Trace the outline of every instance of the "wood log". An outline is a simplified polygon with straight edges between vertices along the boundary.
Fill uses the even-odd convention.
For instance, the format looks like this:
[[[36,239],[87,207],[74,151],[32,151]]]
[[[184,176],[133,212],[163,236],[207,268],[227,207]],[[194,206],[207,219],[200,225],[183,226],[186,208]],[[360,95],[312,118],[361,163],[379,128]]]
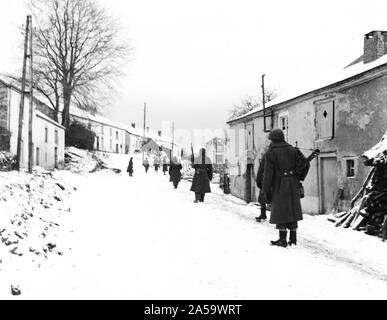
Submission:
[[[342,226],[344,228],[348,228],[351,224],[351,223],[354,219],[356,217],[356,213],[355,212],[351,212],[351,213],[343,223]]]
[[[339,218],[335,224],[336,228],[337,227],[341,226],[344,221],[348,218],[351,213],[351,211],[347,211],[345,215],[344,215],[340,218]]]
[[[383,243],[387,238],[387,213],[384,218],[384,220],[382,226],[382,235]]]
[[[343,217],[346,213],[347,215],[347,211],[344,211],[334,214],[334,218],[340,218]]]
[[[376,171],[376,169],[377,168],[373,167],[368,174],[362,186],[362,187],[352,200],[351,203],[351,208],[353,208],[354,204],[357,200],[359,197],[359,196],[363,195],[363,193],[367,186],[369,181],[372,179]]]
[[[349,226],[352,227],[354,227],[353,226],[357,220],[359,216],[361,211],[363,210],[364,212],[364,209],[368,200],[369,200],[369,196],[367,195],[366,195],[360,201],[358,205],[358,209],[355,211],[355,215],[351,222],[350,222]],[[355,206],[354,208],[356,208]]]
[[[351,225],[351,227],[353,230],[357,230],[367,221],[366,217],[366,213],[364,209],[360,210],[358,216]]]
[[[342,226],[344,228],[348,228],[353,220],[356,216],[356,214],[359,210],[359,205],[358,205],[354,207],[350,210],[350,213],[347,218],[343,221]]]
[[[337,219],[336,219],[332,216],[328,217],[327,220],[331,222],[336,223]]]

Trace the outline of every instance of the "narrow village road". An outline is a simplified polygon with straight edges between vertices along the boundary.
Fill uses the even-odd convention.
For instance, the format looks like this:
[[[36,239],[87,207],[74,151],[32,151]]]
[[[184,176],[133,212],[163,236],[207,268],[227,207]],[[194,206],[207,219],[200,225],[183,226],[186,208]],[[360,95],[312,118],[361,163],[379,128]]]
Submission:
[[[386,297],[387,281],[371,275],[343,261],[333,259],[314,246],[312,251],[306,244],[308,239],[300,238],[300,245],[295,249],[272,247],[268,245],[269,241],[277,237],[277,233],[269,223],[257,224],[237,214],[237,210],[253,210],[228,201],[217,194],[208,195],[205,203],[195,204],[187,182],[181,183],[178,190],[174,190],[168,178],[161,173],[150,171],[147,176],[139,166],[131,179],[125,173],[119,175],[105,171],[90,174],[79,187],[73,199],[73,209],[68,226],[72,231],[66,238],[71,249],[53,263],[43,267],[26,284],[22,298],[79,299],[313,299],[317,298],[338,299],[382,299]]]

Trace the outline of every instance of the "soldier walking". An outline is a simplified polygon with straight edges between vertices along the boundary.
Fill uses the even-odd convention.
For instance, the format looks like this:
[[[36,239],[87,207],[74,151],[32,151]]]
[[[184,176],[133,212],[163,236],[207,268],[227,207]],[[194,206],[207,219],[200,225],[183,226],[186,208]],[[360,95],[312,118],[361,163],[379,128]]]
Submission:
[[[150,165],[149,166],[149,162],[148,158],[145,158],[143,162],[143,165],[145,169],[146,174],[147,173]]]
[[[268,139],[272,142],[264,156],[264,165],[262,185],[262,190],[263,202],[271,204],[270,223],[275,224],[279,232],[279,239],[275,241],[271,241],[271,245],[286,247],[289,245],[296,245],[297,241],[297,235],[298,221],[303,220],[300,198],[301,194],[300,190],[299,167],[304,168],[309,167],[309,163],[302,153],[294,147],[285,142],[283,130],[275,129],[270,132]],[[287,242],[287,229],[291,230],[289,242]]]
[[[133,175],[133,157],[131,157],[127,168],[127,173],[128,171],[130,177],[131,176]]]
[[[169,170],[170,180],[173,184],[173,185],[176,190],[181,179],[181,174],[182,166],[180,162],[178,160],[176,156],[174,156],[171,161],[169,166]]]
[[[194,202],[196,203],[200,202],[204,202],[205,193],[211,193],[210,182],[213,177],[213,169],[212,164],[210,158],[206,156],[206,152],[205,148],[201,148],[199,152],[199,156],[193,159],[192,167],[196,170],[195,171],[193,178],[191,187],[191,191],[195,192],[195,198]]]
[[[154,160],[153,164],[154,166],[155,172],[158,172],[158,170],[160,166],[160,160],[157,156]]]

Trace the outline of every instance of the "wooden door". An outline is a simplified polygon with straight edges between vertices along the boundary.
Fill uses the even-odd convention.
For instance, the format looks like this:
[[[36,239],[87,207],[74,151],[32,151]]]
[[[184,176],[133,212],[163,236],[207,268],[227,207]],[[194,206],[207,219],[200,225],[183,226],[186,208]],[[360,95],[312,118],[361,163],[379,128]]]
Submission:
[[[329,214],[332,210],[336,195],[337,191],[337,157],[320,157],[321,165],[321,210],[323,214]]]

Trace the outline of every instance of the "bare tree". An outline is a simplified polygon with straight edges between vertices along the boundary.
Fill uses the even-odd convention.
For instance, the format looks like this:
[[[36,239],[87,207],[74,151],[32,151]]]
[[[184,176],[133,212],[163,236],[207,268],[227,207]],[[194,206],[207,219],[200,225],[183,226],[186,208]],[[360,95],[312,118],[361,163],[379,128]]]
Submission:
[[[62,124],[67,128],[70,123],[70,106],[72,102],[82,108],[96,111],[98,107],[98,101],[105,90],[111,88],[112,80],[117,76],[121,75],[120,69],[132,51],[132,47],[124,40],[120,38],[118,23],[108,15],[104,9],[99,8],[94,0],[29,0],[35,23],[33,28],[35,75],[35,85],[41,93],[45,95],[56,111],[57,121],[59,112],[62,112]]]
[[[251,96],[247,96],[247,97],[241,100],[240,104],[234,106],[230,111],[230,120],[237,117],[241,116],[253,110],[262,106],[262,96],[260,95],[256,98]],[[274,99],[277,95],[276,90],[272,89],[266,89],[265,92],[265,101],[266,103]]]

